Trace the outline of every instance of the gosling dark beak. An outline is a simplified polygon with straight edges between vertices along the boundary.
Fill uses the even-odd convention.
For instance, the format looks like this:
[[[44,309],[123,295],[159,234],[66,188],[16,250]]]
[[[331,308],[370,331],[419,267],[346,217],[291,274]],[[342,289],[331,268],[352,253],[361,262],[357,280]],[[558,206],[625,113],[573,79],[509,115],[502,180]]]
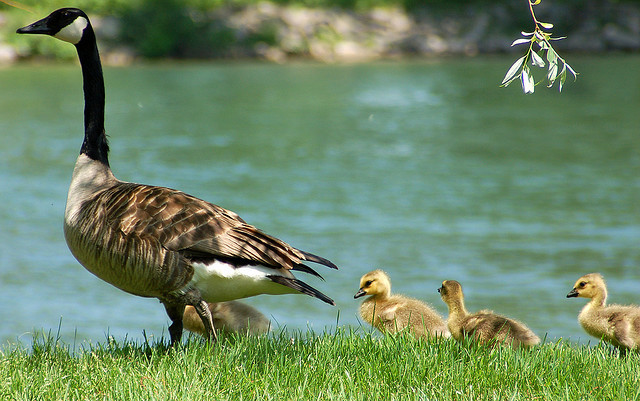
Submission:
[[[566,296],[568,298],[574,297],[578,297],[579,293],[577,292],[575,288],[571,290]]]
[[[55,33],[48,25],[48,18],[44,18],[29,25],[18,29],[15,33],[22,34],[37,34],[54,35]]]
[[[356,294],[354,295],[354,299],[356,299],[365,295],[366,295],[366,293],[363,288],[360,288]]]

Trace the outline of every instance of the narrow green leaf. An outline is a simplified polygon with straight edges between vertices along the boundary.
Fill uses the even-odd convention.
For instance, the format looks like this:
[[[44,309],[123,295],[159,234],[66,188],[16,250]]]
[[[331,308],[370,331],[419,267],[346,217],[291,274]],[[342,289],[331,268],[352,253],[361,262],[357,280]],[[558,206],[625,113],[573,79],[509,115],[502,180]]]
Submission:
[[[506,87],[515,80],[518,79],[519,75],[517,72],[511,79],[503,83],[501,83],[501,86]]]
[[[558,70],[558,66],[556,63],[552,63],[549,65],[549,69],[547,77],[549,83],[546,87],[552,87],[557,77]]]
[[[550,29],[553,28],[554,25],[550,23],[538,22],[540,26],[541,26],[546,29]]]
[[[530,93],[534,93],[535,82],[532,75],[531,74],[529,68],[525,66],[525,68],[523,68],[521,76],[523,92],[526,94]]]
[[[517,39],[511,44],[511,48],[512,47],[516,45],[527,43],[530,43],[531,41],[531,39],[527,39],[519,38],[521,39]]]
[[[521,58],[517,59],[507,72],[501,84],[506,86],[507,85],[517,77],[518,72],[522,66],[525,61],[526,56],[522,56]]]
[[[534,78],[532,74],[529,74],[529,81],[528,86],[530,90],[530,93],[534,93],[535,86],[535,82]]]
[[[536,52],[531,52],[531,56],[532,64],[533,65],[543,68],[545,67],[545,63],[541,56]]]
[[[570,73],[573,74],[574,78],[574,82],[577,78],[577,74],[578,75],[571,67],[571,66],[566,63],[565,64]]]
[[[549,47],[547,50],[546,57],[547,61],[551,64],[557,63],[557,55],[555,51],[554,51],[552,47]]]
[[[526,36],[530,36],[534,35],[534,32],[527,32],[521,31],[521,34],[526,37]]]
[[[563,68],[562,72],[560,74],[559,91],[560,92],[561,92],[563,87],[566,80],[566,70]]]

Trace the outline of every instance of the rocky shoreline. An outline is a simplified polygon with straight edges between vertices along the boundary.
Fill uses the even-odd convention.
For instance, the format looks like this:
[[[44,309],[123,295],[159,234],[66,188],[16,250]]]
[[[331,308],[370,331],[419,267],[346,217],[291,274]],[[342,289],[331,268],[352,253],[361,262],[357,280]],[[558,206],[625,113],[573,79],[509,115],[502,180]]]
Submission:
[[[525,3],[521,0],[515,0],[505,4],[482,5],[481,3],[457,9],[423,8],[409,13],[399,8],[375,9],[363,12],[335,9],[317,9],[278,5],[266,2],[241,7],[224,6],[207,13],[189,13],[188,18],[197,22],[199,31],[205,30],[215,45],[191,48],[169,57],[196,58],[225,58],[230,59],[257,58],[282,63],[293,58],[306,58],[327,62],[357,62],[410,56],[425,57],[452,55],[472,56],[479,54],[522,52],[520,48],[512,49],[509,44],[519,36],[521,30],[531,30],[532,22]],[[624,3],[605,0],[595,1],[586,0],[576,5],[555,5],[550,1],[541,3],[535,10],[539,20],[555,23],[554,36],[568,36],[556,44],[559,51],[601,52],[612,51],[640,51],[640,3]],[[92,16],[106,64],[125,64],[145,55],[135,46],[130,44],[122,45],[123,20],[112,17]],[[34,55],[27,49],[19,52],[12,45],[0,43],[0,62],[8,63]],[[8,23],[0,15],[0,25]]]

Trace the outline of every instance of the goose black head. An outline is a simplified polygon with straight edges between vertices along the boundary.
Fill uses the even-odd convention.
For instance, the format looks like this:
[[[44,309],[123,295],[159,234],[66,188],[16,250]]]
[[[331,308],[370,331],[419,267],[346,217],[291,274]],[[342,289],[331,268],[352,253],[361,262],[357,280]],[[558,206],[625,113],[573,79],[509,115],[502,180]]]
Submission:
[[[88,17],[83,11],[76,8],[62,8],[53,12],[48,16],[25,27],[18,29],[16,33],[23,34],[40,34],[49,35],[61,40],[77,45],[81,40],[84,34],[86,28],[90,25]]]

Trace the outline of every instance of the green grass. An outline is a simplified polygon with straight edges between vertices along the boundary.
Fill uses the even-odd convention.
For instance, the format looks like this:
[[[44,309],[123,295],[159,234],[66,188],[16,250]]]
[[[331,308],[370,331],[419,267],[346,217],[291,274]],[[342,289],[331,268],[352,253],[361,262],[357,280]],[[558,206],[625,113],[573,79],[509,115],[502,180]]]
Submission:
[[[530,400],[535,399],[568,400],[640,399],[640,355],[632,354],[622,358],[609,348],[579,346],[564,342],[548,343],[527,351],[514,351],[504,347],[489,348],[446,340],[429,342],[417,341],[403,335],[382,337],[357,330],[339,329],[333,333],[320,334],[282,331],[267,337],[226,337],[216,344],[208,344],[192,337],[177,349],[167,349],[165,342],[146,343],[107,341],[103,344],[74,350],[50,337],[36,337],[30,349],[19,345],[0,354],[0,400],[67,399],[163,399],[217,400],[221,399],[352,400]]]

